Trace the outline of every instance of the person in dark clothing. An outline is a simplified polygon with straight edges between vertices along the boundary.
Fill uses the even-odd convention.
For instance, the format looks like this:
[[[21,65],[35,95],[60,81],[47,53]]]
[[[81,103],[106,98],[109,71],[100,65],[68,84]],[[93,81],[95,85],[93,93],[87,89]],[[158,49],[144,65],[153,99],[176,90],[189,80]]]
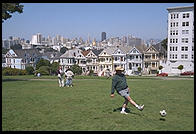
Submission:
[[[138,110],[142,111],[144,109],[144,105],[140,105],[136,104],[136,102],[131,99],[130,94],[130,90],[127,84],[125,75],[122,72],[125,70],[121,67],[116,67],[116,74],[113,76],[112,81],[111,93],[111,97],[115,97],[114,96],[115,89],[119,95],[123,97],[124,97],[125,101],[123,104],[121,112],[123,114],[128,114],[125,111],[126,107],[129,101],[132,105],[134,105]]]

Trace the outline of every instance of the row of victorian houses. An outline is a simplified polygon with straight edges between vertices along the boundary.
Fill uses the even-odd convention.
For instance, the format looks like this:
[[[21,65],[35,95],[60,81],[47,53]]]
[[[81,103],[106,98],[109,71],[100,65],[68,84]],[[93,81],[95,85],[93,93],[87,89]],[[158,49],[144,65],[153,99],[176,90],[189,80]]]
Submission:
[[[116,67],[121,66],[124,68],[127,75],[131,75],[138,74],[138,67],[141,67],[142,71],[141,70],[142,74],[156,74],[159,69],[160,63],[164,63],[166,60],[167,51],[159,44],[155,45],[152,45],[148,47],[144,45],[130,46],[124,46],[122,45],[109,47],[102,49],[96,49],[82,50],[78,48],[74,48],[66,51],[65,53],[61,55],[57,52],[49,52],[41,54],[39,52],[37,49],[15,50],[9,50],[5,55],[5,61],[4,66],[21,69],[25,69],[26,66],[30,65],[35,67],[37,61],[38,61],[42,58],[49,60],[51,62],[59,62],[62,67],[65,70],[69,68],[75,64],[79,65],[82,69],[83,74],[85,74],[91,70],[96,74],[100,76],[104,75],[108,72],[113,74]]]

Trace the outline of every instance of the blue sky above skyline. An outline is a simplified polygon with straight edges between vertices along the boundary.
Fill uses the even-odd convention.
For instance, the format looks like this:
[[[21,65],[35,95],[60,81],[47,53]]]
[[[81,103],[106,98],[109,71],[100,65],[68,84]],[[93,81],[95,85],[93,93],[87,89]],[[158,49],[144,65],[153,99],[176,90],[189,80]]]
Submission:
[[[81,37],[86,40],[89,34],[92,40],[94,38],[99,41],[101,38],[101,32],[106,32],[107,38],[112,37],[119,37],[131,35],[141,38],[146,40],[151,38],[158,39],[163,39],[167,37],[167,17],[168,13],[166,9],[169,7],[183,6],[187,6],[194,5],[194,3],[22,3],[24,6],[23,13],[14,13],[11,18],[2,23],[2,39],[7,39],[11,36],[23,38],[30,40],[33,34],[40,33],[45,37],[49,36],[53,37],[57,35],[61,35],[66,38],[77,38]]]

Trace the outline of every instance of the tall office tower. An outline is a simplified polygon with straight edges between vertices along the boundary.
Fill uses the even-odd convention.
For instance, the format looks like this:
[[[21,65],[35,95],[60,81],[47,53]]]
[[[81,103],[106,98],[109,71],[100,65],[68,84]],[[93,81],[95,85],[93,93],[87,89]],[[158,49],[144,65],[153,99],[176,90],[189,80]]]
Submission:
[[[182,72],[187,71],[194,71],[194,6],[187,6],[185,7],[179,7],[167,8],[168,12],[168,45],[167,62],[168,62],[167,66],[169,66],[168,72],[175,73],[180,73],[179,69],[178,71],[178,66],[181,65],[183,65],[184,69],[183,68]]]
[[[103,32],[101,34],[101,41],[106,40],[106,34],[107,33]]]
[[[32,37],[31,44],[37,45],[37,35],[33,35]]]
[[[42,36],[39,32],[37,35],[37,42],[38,44],[42,44]]]

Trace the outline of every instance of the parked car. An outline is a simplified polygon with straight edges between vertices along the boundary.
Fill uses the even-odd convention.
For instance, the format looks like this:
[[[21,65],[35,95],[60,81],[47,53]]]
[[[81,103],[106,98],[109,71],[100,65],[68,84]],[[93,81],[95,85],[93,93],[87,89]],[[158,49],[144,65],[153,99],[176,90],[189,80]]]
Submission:
[[[194,72],[189,71],[185,71],[187,72],[180,73],[180,75],[194,75]]]
[[[157,76],[164,76],[162,77],[167,76],[168,76],[168,73],[159,73],[161,74],[157,74]]]

